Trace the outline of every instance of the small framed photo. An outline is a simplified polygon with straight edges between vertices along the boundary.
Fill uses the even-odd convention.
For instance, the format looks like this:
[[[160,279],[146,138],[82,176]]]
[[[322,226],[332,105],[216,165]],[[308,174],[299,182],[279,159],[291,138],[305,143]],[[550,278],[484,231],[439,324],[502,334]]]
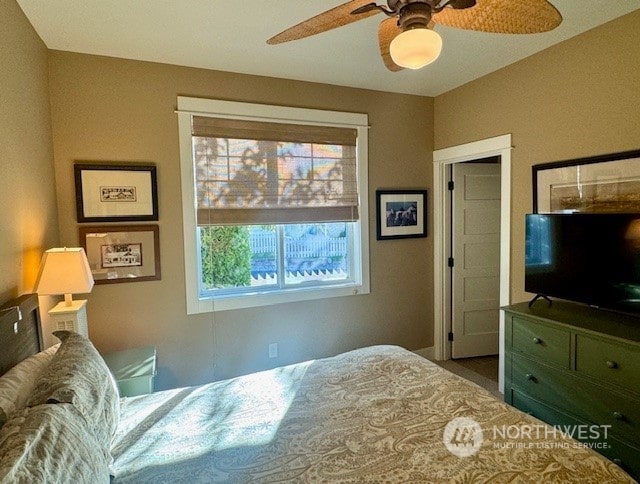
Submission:
[[[161,279],[159,244],[159,225],[126,225],[124,226],[83,226],[79,227],[80,244],[84,247],[94,279],[96,284],[102,284],[145,281]]]
[[[155,165],[132,163],[111,163],[99,164],[79,162],[74,164],[77,219],[78,223],[91,222],[147,221],[158,221],[158,211],[157,178]]]
[[[377,240],[423,237],[427,237],[427,190],[376,190],[377,236]]]

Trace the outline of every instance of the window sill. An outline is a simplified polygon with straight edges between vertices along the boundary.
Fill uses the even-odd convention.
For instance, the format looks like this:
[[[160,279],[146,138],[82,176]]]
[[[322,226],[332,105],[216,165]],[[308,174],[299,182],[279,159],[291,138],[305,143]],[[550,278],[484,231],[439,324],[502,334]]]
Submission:
[[[299,288],[282,291],[277,291],[248,295],[230,295],[211,298],[200,298],[194,308],[189,308],[188,314],[224,311],[266,306],[288,303],[339,297],[350,296],[369,293],[369,286],[362,284],[353,283],[329,288]]]

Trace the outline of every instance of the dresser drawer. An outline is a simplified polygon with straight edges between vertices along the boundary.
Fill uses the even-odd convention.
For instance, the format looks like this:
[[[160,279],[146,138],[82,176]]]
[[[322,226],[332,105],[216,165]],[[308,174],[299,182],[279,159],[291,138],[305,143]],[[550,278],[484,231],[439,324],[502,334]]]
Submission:
[[[593,424],[610,426],[610,433],[633,442],[640,444],[640,407],[636,398],[605,389],[588,381],[576,377],[567,372],[551,368],[524,357],[514,357],[512,362],[513,372],[511,386],[530,396],[559,410],[563,410]]]
[[[540,402],[533,398],[516,390],[511,389],[512,395],[513,406],[553,426],[559,426],[562,428],[584,424],[585,423],[558,410],[557,407],[552,407]]]
[[[581,374],[623,387],[636,393],[640,394],[640,346],[619,343],[586,335],[578,334],[576,340],[576,371]]]
[[[602,449],[593,449],[597,450],[618,465],[624,470],[633,476],[636,480],[640,479],[640,449],[634,447],[622,442],[615,438],[609,438],[607,441],[608,446]]]
[[[562,328],[550,326],[526,319],[514,316],[512,320],[513,328],[513,338],[512,345],[514,350],[549,364],[569,369],[570,365],[571,346],[570,332]]]
[[[613,392],[607,392],[605,389],[581,382],[577,388],[584,392],[584,396],[579,402],[575,402],[575,410],[596,425],[608,425],[612,435],[636,444],[640,446],[640,407],[636,399]]]
[[[540,364],[535,360],[517,355],[512,355],[512,377],[511,386],[530,396],[541,402],[551,405],[555,408],[562,409],[567,402],[582,398],[582,396],[573,384],[573,379],[566,372]]]

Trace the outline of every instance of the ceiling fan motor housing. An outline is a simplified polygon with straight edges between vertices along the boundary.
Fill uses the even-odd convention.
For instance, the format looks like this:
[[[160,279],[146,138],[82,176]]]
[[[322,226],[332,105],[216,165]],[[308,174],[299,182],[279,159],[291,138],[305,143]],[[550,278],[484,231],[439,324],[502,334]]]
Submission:
[[[432,12],[432,7],[428,3],[417,1],[419,2],[412,2],[400,7],[398,21],[398,26],[404,31],[419,28],[427,28],[427,26],[431,20]]]
[[[450,7],[457,9],[466,9],[476,5],[476,0],[388,0],[388,10],[382,10],[389,15],[398,15],[398,26],[404,30],[408,30],[416,28],[427,28],[432,19],[432,15],[441,11],[445,8]]]

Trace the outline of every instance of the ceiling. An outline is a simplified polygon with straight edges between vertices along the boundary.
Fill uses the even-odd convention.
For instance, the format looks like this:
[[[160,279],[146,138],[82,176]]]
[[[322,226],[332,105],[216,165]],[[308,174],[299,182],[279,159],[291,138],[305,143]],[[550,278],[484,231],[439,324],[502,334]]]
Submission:
[[[52,49],[275,77],[309,81],[392,92],[436,96],[596,26],[640,8],[638,1],[584,0],[551,0],[565,19],[558,28],[548,33],[525,35],[490,34],[466,31],[439,26],[435,28],[443,38],[443,52],[436,62],[418,71],[405,70],[394,74],[385,68],[378,53],[377,34],[378,23],[385,18],[382,14],[309,38],[273,46],[265,44],[268,38],[301,21],[344,2],[340,0],[169,0],[16,0],[48,48]]]

